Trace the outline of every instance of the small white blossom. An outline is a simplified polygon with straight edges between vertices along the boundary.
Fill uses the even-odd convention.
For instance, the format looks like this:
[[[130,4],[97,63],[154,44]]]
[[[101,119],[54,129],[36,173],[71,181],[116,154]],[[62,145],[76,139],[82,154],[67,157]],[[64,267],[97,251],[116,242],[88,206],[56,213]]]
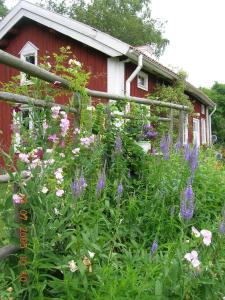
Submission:
[[[48,192],[48,188],[44,186],[41,191],[42,191],[42,193],[46,194]]]
[[[61,107],[59,106],[54,106],[52,107],[51,108],[52,114],[52,118],[55,119],[57,119],[58,118]]]
[[[53,151],[53,149],[46,149],[46,153],[52,153]]]
[[[76,134],[80,134],[80,129],[79,128],[75,128],[74,131],[75,136]]]
[[[63,158],[65,158],[65,154],[64,153],[60,153],[59,156]]]
[[[88,250],[88,254],[90,258],[94,258],[95,254],[95,253]]]
[[[73,260],[72,260],[68,262],[69,268],[71,272],[75,272],[79,270],[77,265],[75,261]]]
[[[204,229],[200,231],[201,236],[203,236],[203,243],[207,246],[209,246],[211,244],[212,234],[209,230]]]
[[[72,152],[74,155],[78,155],[80,151],[80,148],[76,148],[72,150]]]
[[[192,235],[193,233],[195,237],[200,237],[201,235],[199,231],[194,227],[192,227]]]

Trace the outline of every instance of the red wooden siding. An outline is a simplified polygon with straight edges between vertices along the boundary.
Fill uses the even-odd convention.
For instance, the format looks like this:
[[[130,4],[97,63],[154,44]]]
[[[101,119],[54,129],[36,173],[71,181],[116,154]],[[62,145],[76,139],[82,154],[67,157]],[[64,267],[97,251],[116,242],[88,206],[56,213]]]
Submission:
[[[152,93],[158,81],[154,76],[143,70],[143,72],[147,73],[148,75],[148,91],[138,88],[137,83],[137,75],[131,83],[131,89],[130,94],[131,96],[142,97],[146,97],[147,94]],[[125,82],[134,71],[135,70],[137,66],[131,63],[127,63],[125,66]]]
[[[70,46],[73,53],[82,64],[83,64],[86,71],[90,72],[90,79],[88,84],[88,88],[103,91],[107,91],[107,56],[100,52],[83,44],[61,34],[53,31],[30,20],[24,19],[15,26],[18,30],[18,34],[12,37],[9,37],[9,45],[3,50],[18,57],[19,57],[19,53],[23,46],[29,41],[39,48],[38,55],[40,57],[53,52],[58,52],[60,47],[65,46]],[[10,106],[7,104],[0,102],[0,146],[6,150],[9,149],[11,141],[11,132],[10,125],[12,121]],[[0,82],[8,82],[12,76],[19,74],[19,72],[4,65],[0,65]]]

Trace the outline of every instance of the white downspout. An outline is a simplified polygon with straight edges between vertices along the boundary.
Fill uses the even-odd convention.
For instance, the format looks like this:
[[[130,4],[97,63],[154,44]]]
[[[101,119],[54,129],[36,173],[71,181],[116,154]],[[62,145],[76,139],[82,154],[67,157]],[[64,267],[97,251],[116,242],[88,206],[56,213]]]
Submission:
[[[215,112],[217,108],[217,106],[215,105],[213,110],[209,115],[209,124],[210,136],[209,140],[210,142],[210,146],[212,143],[212,122],[211,121],[212,117],[211,119],[212,116]]]
[[[210,142],[209,138],[210,136],[209,121],[209,115],[208,106],[206,106],[206,132],[207,144],[209,147]]]
[[[139,73],[143,66],[143,56],[141,53],[138,58],[138,64],[135,70],[134,71],[129,77],[126,81],[126,87],[125,94],[126,96],[130,96],[130,88],[132,80],[133,80],[138,73]],[[130,108],[130,105],[128,104],[125,110],[127,114],[128,111],[129,113]]]

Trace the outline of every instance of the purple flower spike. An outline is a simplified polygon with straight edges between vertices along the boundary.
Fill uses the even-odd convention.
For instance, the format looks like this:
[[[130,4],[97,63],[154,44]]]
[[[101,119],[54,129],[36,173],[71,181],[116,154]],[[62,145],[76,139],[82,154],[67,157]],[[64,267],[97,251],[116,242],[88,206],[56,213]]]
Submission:
[[[191,219],[193,217],[194,211],[194,193],[191,185],[189,185],[184,192],[183,192],[181,196],[180,213],[181,217],[186,221]]]
[[[81,195],[84,191],[87,186],[86,180],[85,179],[83,175],[81,175],[81,177],[77,180],[75,180],[72,184],[72,189],[75,197],[77,197],[77,198],[81,196]]]
[[[182,143],[178,140],[176,144],[175,145],[175,153],[177,154],[181,148],[182,147]]]
[[[105,175],[106,174],[102,173],[99,178],[96,189],[96,191],[98,194],[104,189],[105,185],[106,177],[105,179]]]
[[[225,221],[224,221],[220,224],[219,229],[220,234],[225,234]]]
[[[184,148],[184,154],[185,160],[189,161],[190,157],[190,145],[188,144],[186,144]]]
[[[160,142],[160,148],[162,152],[163,153],[166,160],[169,160],[170,156],[169,149],[169,137],[170,136],[167,135],[163,136]]]
[[[120,182],[117,189],[117,192],[119,196],[123,193],[123,187],[122,182]]]
[[[157,240],[154,240],[151,247],[150,252],[150,256],[153,256],[155,252],[156,252],[158,248],[158,244]]]
[[[115,152],[118,153],[122,153],[122,141],[120,137],[121,136],[117,136],[115,142]]]
[[[195,144],[192,149],[191,153],[190,154],[189,163],[192,173],[193,175],[198,165],[198,148],[196,144]]]

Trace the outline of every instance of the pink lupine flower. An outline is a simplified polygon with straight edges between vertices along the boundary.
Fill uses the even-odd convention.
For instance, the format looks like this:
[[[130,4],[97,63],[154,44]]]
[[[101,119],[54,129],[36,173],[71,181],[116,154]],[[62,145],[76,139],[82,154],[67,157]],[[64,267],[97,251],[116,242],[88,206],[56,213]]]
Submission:
[[[93,135],[89,137],[86,137],[80,138],[80,142],[82,146],[83,145],[85,147],[89,147],[92,142],[93,144],[94,140],[94,135]]]
[[[64,192],[64,190],[60,189],[59,188],[56,192],[56,196],[61,197],[63,196]]]
[[[185,259],[191,263],[194,268],[198,268],[200,264],[200,261],[198,259],[198,254],[196,250],[192,250],[190,253],[186,253],[184,257]]]
[[[65,141],[63,140],[61,141],[59,146],[62,148],[65,148]]]
[[[45,121],[44,120],[42,127],[43,125],[43,129],[46,130],[50,127],[49,126],[47,122]]]
[[[55,134],[50,135],[48,137],[48,141],[55,143],[58,139],[57,135]]]
[[[201,235],[199,231],[194,227],[192,227],[192,234],[196,237],[200,237]]]
[[[23,200],[23,196],[22,196],[18,194],[14,194],[12,198],[13,198],[13,202],[16,204],[20,204]]]
[[[55,119],[57,119],[59,117],[59,113],[61,108],[60,106],[55,106],[51,107],[52,114],[52,118]]]
[[[28,154],[23,153],[19,153],[19,159],[24,162],[26,163],[30,163],[29,156]]]
[[[209,246],[211,244],[212,234],[209,230],[204,229],[200,231],[201,236],[203,236],[203,243],[207,246]]]
[[[63,172],[62,168],[58,168],[54,173],[55,176],[57,180],[62,181],[63,181],[63,177],[62,172]]]
[[[65,115],[64,118],[62,118],[60,123],[61,131],[62,136],[65,137],[67,133],[67,132],[69,129],[70,122],[67,117],[67,115]]]

